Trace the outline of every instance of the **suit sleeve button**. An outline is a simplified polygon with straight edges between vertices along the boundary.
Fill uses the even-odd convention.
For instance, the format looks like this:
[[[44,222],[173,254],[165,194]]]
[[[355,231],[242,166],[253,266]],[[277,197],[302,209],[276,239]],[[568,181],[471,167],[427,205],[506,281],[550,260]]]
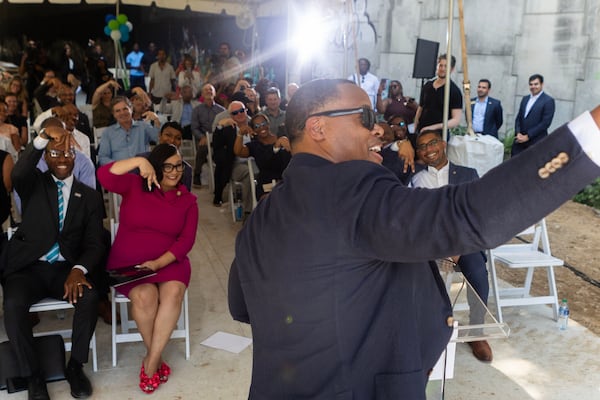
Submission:
[[[566,152],[562,152],[558,154],[557,157],[559,159],[563,165],[567,163],[569,161],[569,157]]]
[[[538,174],[540,178],[545,179],[549,177],[550,176],[550,172],[544,167],[543,167],[538,170]]]

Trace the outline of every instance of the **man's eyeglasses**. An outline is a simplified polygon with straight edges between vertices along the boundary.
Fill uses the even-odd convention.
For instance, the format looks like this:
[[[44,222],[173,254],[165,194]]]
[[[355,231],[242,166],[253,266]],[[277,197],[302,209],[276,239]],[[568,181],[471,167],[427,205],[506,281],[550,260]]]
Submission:
[[[308,115],[302,127],[304,127],[306,121],[309,118],[317,116],[338,117],[357,114],[361,114],[361,123],[365,128],[372,131],[376,122],[376,113],[370,107],[365,105],[359,108],[353,109],[343,109],[326,111],[315,113]]]
[[[400,121],[402,122],[394,123],[390,123],[389,126],[392,127],[397,126],[402,127],[406,126],[406,122],[404,121]]]
[[[171,171],[176,170],[178,172],[182,172],[184,169],[184,164],[182,163],[174,164],[168,163],[164,163],[162,166],[162,168],[163,172],[168,173],[173,172]]]
[[[263,127],[268,125],[268,124],[265,120],[265,122],[253,124],[253,128],[255,129],[259,129]]]
[[[417,150],[423,151],[430,147],[434,147],[443,141],[440,139],[434,139],[430,141],[429,142],[417,145]]]
[[[54,149],[48,149],[50,150],[46,150],[46,154],[47,154],[52,158],[58,158],[62,155],[66,158],[73,158],[75,157],[75,153],[73,150],[63,151],[58,150]]]
[[[229,113],[233,116],[235,116],[241,113],[245,113],[246,111],[245,107],[234,111],[232,111]]]

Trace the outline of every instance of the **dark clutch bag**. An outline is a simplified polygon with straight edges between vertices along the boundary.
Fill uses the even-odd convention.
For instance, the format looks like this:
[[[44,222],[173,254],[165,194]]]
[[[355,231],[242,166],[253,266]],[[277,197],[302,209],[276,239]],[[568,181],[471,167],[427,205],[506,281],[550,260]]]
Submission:
[[[109,277],[109,285],[115,287],[128,283],[132,282],[152,276],[156,275],[156,272],[146,267],[137,265],[111,270],[108,271]]]
[[[39,357],[41,369],[47,382],[51,382],[65,379],[65,351],[63,339],[61,335],[49,335],[45,336],[34,337],[34,341],[36,352]],[[15,355],[8,341],[0,343],[0,390],[6,390],[10,393],[27,390],[28,382],[27,377],[19,377],[20,373]]]

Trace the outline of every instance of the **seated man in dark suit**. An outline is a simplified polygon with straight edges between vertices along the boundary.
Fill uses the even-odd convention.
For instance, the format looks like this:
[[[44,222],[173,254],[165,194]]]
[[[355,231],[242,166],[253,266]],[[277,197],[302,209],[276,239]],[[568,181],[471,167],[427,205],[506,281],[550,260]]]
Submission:
[[[252,129],[249,124],[248,110],[242,101],[232,101],[228,107],[229,117],[224,118],[219,121],[213,134],[213,140],[212,145],[214,150],[213,157],[215,164],[214,176],[215,180],[215,188],[213,204],[219,208],[222,203],[223,190],[230,179],[242,183],[242,192],[244,212],[249,213],[252,209],[252,195],[246,158],[236,157],[234,151],[234,146],[237,135],[242,136],[244,140],[248,140],[252,133]]]
[[[4,315],[7,334],[18,361],[21,376],[29,378],[29,399],[49,399],[39,362],[35,352],[31,326],[28,316],[29,306],[46,297],[65,299],[74,305],[72,345],[71,355],[66,371],[66,376],[71,388],[71,395],[76,398],[85,398],[92,394],[91,384],[82,369],[82,364],[87,362],[90,341],[95,329],[97,318],[98,294],[89,277],[100,267],[106,250],[103,241],[102,213],[103,205],[99,193],[78,181],[72,175],[75,153],[71,145],[71,136],[62,127],[50,126],[42,131],[21,155],[13,170],[12,181],[22,201],[23,213],[22,223],[4,249],[0,266],[4,295]],[[50,170],[43,173],[35,167],[43,154]]]
[[[451,305],[438,270],[427,261],[497,246],[558,207],[600,174],[600,107],[585,113],[538,144],[538,149],[503,163],[478,180],[463,185],[449,185],[436,189],[408,189],[381,164],[382,157],[374,151],[380,147],[371,100],[361,88],[346,80],[321,79],[304,84],[291,99],[286,112],[286,125],[293,155],[281,182],[257,206],[239,232],[229,278],[228,296],[230,311],[234,319],[252,324],[253,365],[249,399],[332,399],[425,400],[428,376],[450,339],[453,323]],[[257,243],[277,243],[276,247]]]
[[[443,140],[441,131],[421,131],[417,137],[417,155],[428,167],[413,175],[411,180],[412,187],[438,188],[449,184],[453,185],[473,181],[479,179],[476,169],[456,165],[448,161],[446,153],[446,144]],[[460,270],[471,285],[483,303],[487,305],[489,286],[485,257],[481,251],[457,256],[452,256],[451,260],[459,266]],[[469,288],[467,294],[470,311],[470,325],[484,324],[485,310]],[[491,362],[493,357],[491,348],[485,340],[469,342],[475,357],[481,361]]]

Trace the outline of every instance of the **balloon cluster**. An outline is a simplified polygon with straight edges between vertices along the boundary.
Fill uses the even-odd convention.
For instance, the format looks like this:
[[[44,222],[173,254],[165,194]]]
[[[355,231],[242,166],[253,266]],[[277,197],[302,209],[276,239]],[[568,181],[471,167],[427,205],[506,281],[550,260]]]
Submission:
[[[120,14],[117,16],[111,14],[107,14],[105,18],[106,25],[104,28],[104,33],[111,38],[116,41],[120,40],[123,42],[127,42],[129,39],[130,33],[133,29],[133,25],[125,14]]]

